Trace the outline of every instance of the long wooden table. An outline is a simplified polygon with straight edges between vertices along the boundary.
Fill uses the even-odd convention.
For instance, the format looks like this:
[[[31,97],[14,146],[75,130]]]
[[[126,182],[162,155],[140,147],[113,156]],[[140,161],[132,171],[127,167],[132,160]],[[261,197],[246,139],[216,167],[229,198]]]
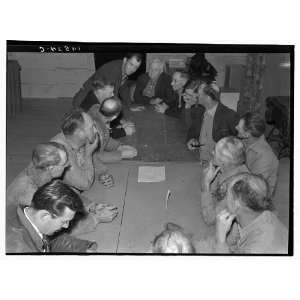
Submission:
[[[109,165],[110,171],[115,180],[115,187],[111,189],[106,189],[100,184],[96,182],[90,191],[84,194],[100,202],[115,204],[119,210],[118,216],[112,223],[100,224],[95,232],[83,235],[80,237],[97,241],[99,246],[99,251],[106,253],[148,253],[155,235],[159,234],[163,229],[163,225],[167,222],[172,222],[181,226],[189,233],[193,234],[195,240],[197,240],[211,234],[213,229],[206,226],[202,219],[200,212],[200,204],[199,179],[200,167],[197,162],[189,162],[185,163],[175,162],[152,163],[136,162],[121,162],[121,163]],[[138,166],[165,166],[166,172],[166,180],[162,182],[148,183],[138,183]],[[172,191],[168,204],[168,210],[165,206],[165,197],[168,189]]]

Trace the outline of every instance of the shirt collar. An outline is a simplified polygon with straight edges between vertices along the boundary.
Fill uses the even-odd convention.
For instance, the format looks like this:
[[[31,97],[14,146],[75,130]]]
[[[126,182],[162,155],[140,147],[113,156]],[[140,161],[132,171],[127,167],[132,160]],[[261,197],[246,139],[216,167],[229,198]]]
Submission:
[[[213,117],[215,114],[216,110],[218,106],[218,104],[215,105],[215,106],[211,108],[206,110],[206,113]]]
[[[20,206],[18,206],[17,210],[17,214],[20,222],[24,227],[27,231],[34,244],[39,251],[40,252],[49,252],[50,250],[48,239],[41,234],[34,224],[33,224],[25,213],[24,207]]]
[[[27,211],[28,207],[26,207],[23,209],[24,213],[25,216],[30,223],[31,225],[34,229],[41,239],[43,239],[43,235],[39,230],[36,225],[32,222],[27,213]]]

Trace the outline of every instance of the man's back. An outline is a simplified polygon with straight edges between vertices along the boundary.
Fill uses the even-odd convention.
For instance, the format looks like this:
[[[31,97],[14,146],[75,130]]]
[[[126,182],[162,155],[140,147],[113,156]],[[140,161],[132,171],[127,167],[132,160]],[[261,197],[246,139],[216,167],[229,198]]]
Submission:
[[[122,76],[122,60],[113,60],[103,65],[96,70],[96,72],[87,79],[80,90],[77,92],[73,98],[73,106],[76,107],[80,106],[81,103],[88,94],[92,89],[92,83],[96,80],[101,77],[103,77],[107,80],[113,83],[115,90],[115,94],[118,95],[118,92],[121,84]]]
[[[246,163],[248,167],[251,172],[257,175],[262,175],[269,185],[271,196],[273,193],[276,185],[278,172],[279,162],[277,158],[272,149],[265,139],[263,134],[255,143],[246,148]]]

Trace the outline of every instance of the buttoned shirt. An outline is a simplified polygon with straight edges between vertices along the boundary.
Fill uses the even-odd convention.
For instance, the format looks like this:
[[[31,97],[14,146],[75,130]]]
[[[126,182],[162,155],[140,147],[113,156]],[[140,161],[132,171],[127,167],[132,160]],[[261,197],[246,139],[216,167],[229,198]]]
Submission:
[[[264,179],[268,182],[270,191],[270,195],[272,195],[276,186],[278,173],[279,162],[277,158],[272,149],[265,139],[263,134],[256,142],[246,147],[246,164],[250,171],[254,174],[258,175],[262,175]]]

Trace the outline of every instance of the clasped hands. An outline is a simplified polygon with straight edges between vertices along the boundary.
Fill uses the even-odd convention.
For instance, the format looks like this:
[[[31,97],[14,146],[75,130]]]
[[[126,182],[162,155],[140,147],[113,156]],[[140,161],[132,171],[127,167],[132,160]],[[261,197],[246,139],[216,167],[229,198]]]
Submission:
[[[116,206],[107,204],[99,203],[101,204],[93,203],[88,207],[88,210],[91,215],[92,214],[95,219],[96,223],[106,223],[110,222],[117,216],[118,212],[118,210]]]

